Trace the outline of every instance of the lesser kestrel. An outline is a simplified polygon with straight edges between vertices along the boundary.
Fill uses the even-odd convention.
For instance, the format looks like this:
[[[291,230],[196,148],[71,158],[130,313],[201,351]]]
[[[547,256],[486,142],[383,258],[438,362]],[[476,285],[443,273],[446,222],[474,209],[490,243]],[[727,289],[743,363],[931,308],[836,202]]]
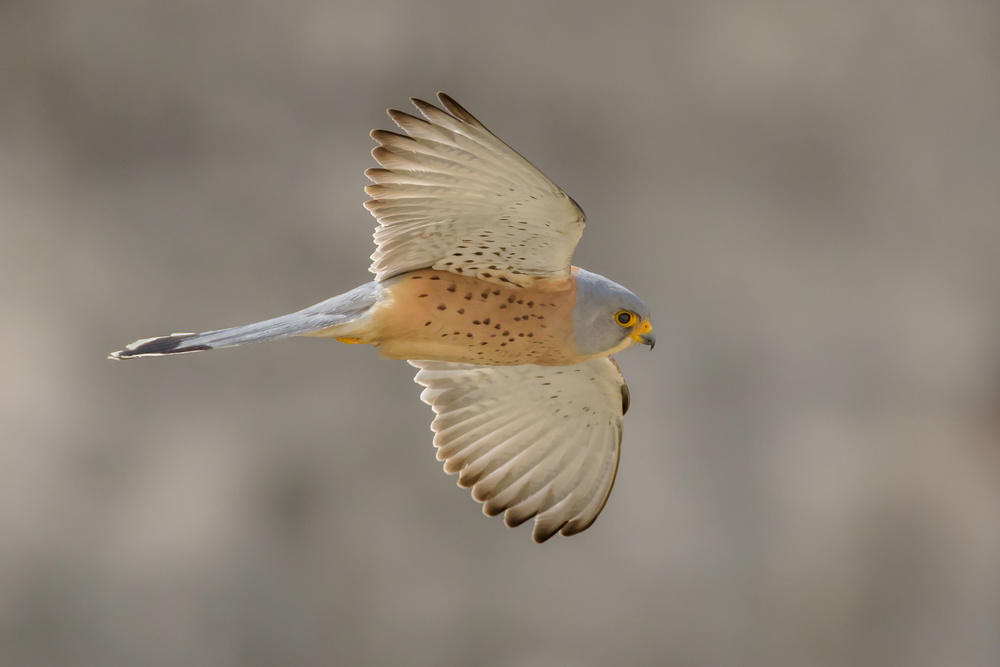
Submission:
[[[418,99],[411,100],[424,119],[393,109],[387,113],[406,134],[377,130],[370,134],[379,144],[372,152],[381,167],[369,169],[366,206],[378,222],[371,268],[376,280],[298,312],[249,325],[197,334],[180,334],[140,340],[111,355],[115,359],[180,354],[295,336],[331,337],[343,342],[373,344],[384,357],[406,360],[419,369],[414,380],[425,387],[420,397],[436,412],[432,427],[437,456],[491,516],[504,513],[507,525],[516,526],[534,517],[533,540],[543,542],[558,532],[568,536],[592,525],[608,499],[618,467],[623,417],[630,401],[627,386],[611,355],[639,342],[652,347],[655,341],[646,305],[629,290],[599,275],[571,266],[571,256],[584,228],[585,214],[569,196],[446,94],[437,95],[445,110]]]

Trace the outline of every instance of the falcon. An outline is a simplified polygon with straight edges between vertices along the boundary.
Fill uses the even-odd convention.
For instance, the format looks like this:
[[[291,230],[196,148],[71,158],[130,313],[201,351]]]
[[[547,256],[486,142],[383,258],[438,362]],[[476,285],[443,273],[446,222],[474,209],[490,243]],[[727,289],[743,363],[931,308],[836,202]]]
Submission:
[[[406,360],[418,369],[414,380],[424,387],[421,397],[436,413],[431,426],[438,458],[491,516],[502,514],[511,528],[534,518],[533,539],[541,544],[557,533],[569,536],[589,528],[606,504],[617,472],[629,391],[612,355],[637,343],[653,347],[655,340],[648,308],[631,291],[604,277],[571,265],[572,253],[584,230],[585,214],[570,197],[448,95],[439,92],[440,107],[412,98],[420,117],[391,108],[387,113],[403,132],[375,130],[370,134],[379,145],[371,152],[381,167],[368,169],[367,208],[377,221],[371,268],[376,278],[350,291],[294,313],[243,326],[195,334],[183,333],[139,340],[109,356],[119,360],[194,352],[296,336],[328,337],[349,344],[372,344],[386,358]]]

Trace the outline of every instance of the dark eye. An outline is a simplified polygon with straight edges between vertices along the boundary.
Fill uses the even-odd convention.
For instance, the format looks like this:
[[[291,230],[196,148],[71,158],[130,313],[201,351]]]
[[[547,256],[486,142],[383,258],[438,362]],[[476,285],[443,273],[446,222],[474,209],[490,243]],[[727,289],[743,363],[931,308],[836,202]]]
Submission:
[[[624,327],[628,327],[634,324],[636,317],[634,314],[628,311],[619,311],[615,316],[616,322],[620,325]]]

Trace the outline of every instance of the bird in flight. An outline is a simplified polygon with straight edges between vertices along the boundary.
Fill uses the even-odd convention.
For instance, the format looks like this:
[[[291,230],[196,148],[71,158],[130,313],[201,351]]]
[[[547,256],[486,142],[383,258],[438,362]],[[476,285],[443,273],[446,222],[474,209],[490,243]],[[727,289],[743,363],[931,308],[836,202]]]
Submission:
[[[648,308],[629,290],[604,277],[571,265],[571,256],[585,225],[585,214],[570,197],[448,95],[439,92],[440,107],[412,98],[422,118],[392,108],[387,113],[404,133],[376,129],[370,134],[379,144],[372,152],[380,167],[368,169],[367,207],[377,221],[371,268],[376,280],[297,312],[248,325],[196,334],[184,333],[139,340],[109,356],[119,360],[202,351],[295,336],[329,337],[350,344],[372,344],[386,358],[406,360],[418,370],[414,381],[424,387],[420,398],[434,409],[433,443],[447,473],[458,473],[458,485],[469,488],[488,516],[502,514],[511,528],[534,517],[533,539],[540,543],[557,533],[570,536],[589,528],[605,505],[616,477],[629,391],[612,355],[638,343],[652,347],[655,342]]]

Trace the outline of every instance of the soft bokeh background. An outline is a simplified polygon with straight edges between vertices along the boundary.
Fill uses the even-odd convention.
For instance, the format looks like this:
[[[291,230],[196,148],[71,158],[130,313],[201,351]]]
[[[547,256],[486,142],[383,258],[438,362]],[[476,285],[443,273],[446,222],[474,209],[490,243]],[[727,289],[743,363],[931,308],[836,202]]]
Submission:
[[[1000,664],[1000,7],[987,1],[553,2],[130,0],[8,0],[0,4],[0,369],[0,664],[13,666],[250,665],[588,665],[989,667]],[[617,488],[599,521],[585,534],[540,545],[486,517],[434,460],[426,409],[407,365],[378,359],[372,350],[307,339],[163,360],[111,363],[104,355],[138,337],[240,324],[298,309],[365,282],[373,221],[362,207],[371,128],[390,126],[383,109],[446,89],[572,194],[590,216],[575,262],[628,285],[653,308],[660,345],[619,356],[633,395]]]

